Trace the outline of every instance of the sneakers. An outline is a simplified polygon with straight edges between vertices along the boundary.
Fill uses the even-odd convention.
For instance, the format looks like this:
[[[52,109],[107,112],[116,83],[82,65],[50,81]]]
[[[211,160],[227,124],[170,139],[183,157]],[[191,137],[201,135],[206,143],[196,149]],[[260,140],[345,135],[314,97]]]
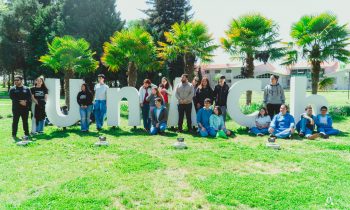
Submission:
[[[313,140],[319,137],[319,134],[317,133],[310,135],[307,137],[307,139],[312,140]]]
[[[261,137],[265,135],[261,133],[259,133],[258,132],[257,136]]]
[[[301,138],[305,137],[305,134],[302,132],[300,132],[299,135]]]
[[[322,132],[319,134],[322,138],[327,139],[329,139],[329,136],[326,134]]]

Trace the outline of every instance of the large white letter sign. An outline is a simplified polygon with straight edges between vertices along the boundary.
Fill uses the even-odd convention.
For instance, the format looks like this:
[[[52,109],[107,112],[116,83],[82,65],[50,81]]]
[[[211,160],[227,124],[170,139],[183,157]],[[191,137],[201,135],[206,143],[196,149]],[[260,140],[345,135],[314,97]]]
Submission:
[[[74,124],[80,120],[79,107],[76,99],[77,95],[81,89],[81,85],[83,84],[83,80],[79,79],[69,79],[70,93],[69,91],[70,99],[70,105],[68,115],[64,115],[61,111],[60,106],[60,79],[51,79],[47,78],[45,82],[48,89],[48,98],[46,106],[46,113],[48,118],[51,123],[59,127],[66,127],[70,126]]]
[[[179,78],[175,78],[174,82],[174,86],[171,98],[170,99],[170,103],[168,113],[168,118],[167,125],[168,127],[177,126],[179,117],[178,114],[178,101],[176,97],[176,89],[177,85],[181,82],[181,78],[177,77]],[[193,103],[192,104],[192,110],[191,114],[192,126],[197,126],[197,122],[196,113]]]
[[[231,118],[237,123],[242,126],[251,127],[255,126],[255,119],[258,113],[258,111],[248,115],[243,114],[240,108],[239,97],[240,99],[241,93],[242,94],[249,90],[254,91],[261,91],[261,81],[256,79],[245,79],[237,82],[232,85],[229,91],[227,102],[227,111]]]
[[[294,116],[296,122],[300,120],[300,115],[304,112],[305,108],[309,103],[313,106],[314,112],[315,114],[319,113],[321,107],[324,106],[328,106],[328,103],[325,97],[318,95],[312,95],[306,96],[307,82],[307,78],[305,77],[293,77],[291,78],[290,99],[290,110],[291,114]]]
[[[109,88],[107,91],[107,125],[112,126],[120,126],[121,121],[120,118],[120,109],[121,99],[126,98],[128,102],[128,125],[131,126],[139,126],[141,122],[140,115],[140,107],[138,90],[136,88],[132,87],[125,87],[121,89],[119,88]]]

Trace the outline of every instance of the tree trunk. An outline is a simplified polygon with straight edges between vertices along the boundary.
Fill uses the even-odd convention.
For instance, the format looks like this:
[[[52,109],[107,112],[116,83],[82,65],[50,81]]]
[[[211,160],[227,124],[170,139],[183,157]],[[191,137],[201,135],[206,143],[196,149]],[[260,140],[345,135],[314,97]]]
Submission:
[[[128,71],[127,73],[128,77],[127,82],[128,80],[128,86],[136,87],[137,79],[137,71],[136,66],[134,62],[129,62],[128,65]]]
[[[318,86],[320,77],[320,72],[321,68],[320,61],[312,61],[311,64],[312,64],[311,71],[312,87],[312,94],[317,94],[318,90]]]
[[[187,74],[188,74],[189,80],[190,82],[193,78],[194,74],[194,72],[195,56],[189,53],[188,53],[184,55],[184,73]]]
[[[246,63],[246,77],[249,78],[254,78],[254,59],[253,55],[249,54],[247,54]],[[247,91],[246,94],[246,105],[250,105],[252,102],[252,91]]]
[[[70,102],[69,85],[69,79],[72,79],[74,77],[74,73],[73,70],[66,70],[64,76],[64,85],[65,99],[65,103],[69,111],[70,106]]]

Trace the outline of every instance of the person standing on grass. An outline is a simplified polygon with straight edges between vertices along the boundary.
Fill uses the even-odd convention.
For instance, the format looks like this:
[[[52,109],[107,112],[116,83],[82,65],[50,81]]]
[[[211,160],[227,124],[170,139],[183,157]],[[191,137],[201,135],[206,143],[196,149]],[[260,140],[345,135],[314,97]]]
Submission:
[[[293,116],[289,114],[287,105],[282,104],[280,108],[280,113],[274,116],[269,128],[270,137],[275,138],[280,138],[284,139],[288,138],[291,139],[295,129],[294,127],[295,125],[294,117]]]
[[[298,132],[300,137],[305,137],[310,140],[313,140],[319,137],[319,135],[318,133],[314,133],[316,121],[316,115],[315,117],[312,113],[312,106],[310,105],[308,105],[305,109],[306,112],[301,115],[301,120],[297,123],[296,128],[296,129]]]
[[[46,115],[45,108],[46,103],[48,95],[48,90],[42,77],[38,77],[35,83],[35,87],[31,88],[32,100],[35,104],[34,112],[34,116],[36,124],[36,132],[40,134],[42,134],[44,128]]]
[[[142,86],[140,87],[139,92],[139,101],[142,113],[144,129],[148,132],[150,131],[151,124],[150,113],[150,106],[149,101],[147,101],[148,96],[152,95],[151,94],[151,82],[149,79],[145,79]]]
[[[331,117],[328,113],[327,115],[328,109],[326,106],[322,106],[321,109],[321,114],[318,114],[316,118],[317,131],[319,132],[321,137],[325,139],[329,139],[329,135],[337,135],[341,132],[338,130],[333,128],[333,122]]]
[[[200,86],[200,81],[198,77],[196,75],[193,79],[191,84],[192,84],[194,90],[193,101],[194,106],[196,106],[197,102],[196,104],[196,94],[199,84]],[[195,108],[196,110],[196,107]]]
[[[204,101],[207,97],[208,98],[212,101],[213,101],[213,91],[209,84],[209,81],[207,77],[204,77],[201,82],[201,83],[198,87],[195,94],[195,105],[197,113],[198,111],[198,110],[202,108],[204,105]]]
[[[213,113],[210,117],[209,119],[210,131],[209,135],[214,137],[217,136],[217,132],[218,133],[222,132],[224,136],[222,136],[222,137],[226,138],[231,135],[231,133],[230,131],[226,129],[225,123],[223,118],[222,111],[220,106],[215,106],[214,109]],[[222,135],[219,135],[220,136]]]
[[[270,80],[270,84],[267,85],[264,89],[264,96],[263,103],[264,103],[269,115],[272,120],[274,116],[274,115],[278,114],[280,109],[281,105],[285,103],[285,96],[284,91],[282,87],[278,82],[278,76],[274,75],[271,75]]]
[[[99,131],[102,129],[104,121],[106,114],[107,109],[106,102],[107,91],[109,87],[104,83],[105,79],[105,75],[101,74],[99,74],[98,77],[98,82],[95,86],[94,89],[95,93],[94,110],[95,119],[97,130]]]
[[[192,122],[191,117],[192,107],[192,103],[194,92],[194,90],[192,84],[188,82],[188,75],[184,73],[181,77],[181,83],[178,84],[176,88],[176,92],[175,96],[178,100],[178,114],[179,112],[178,130],[179,132],[183,132],[183,124],[184,114],[187,114],[186,115],[188,130],[190,133],[192,130]]]
[[[84,132],[88,132],[89,130],[90,120],[90,116],[92,112],[93,96],[91,92],[86,83],[83,83],[81,87],[81,91],[78,93],[77,98],[77,103],[78,103],[80,107],[81,125],[81,131]]]
[[[32,100],[32,96],[29,88],[23,85],[23,77],[17,74],[14,78],[14,84],[16,85],[9,89],[9,94],[10,98],[12,101],[12,112],[13,116],[12,131],[12,136],[15,141],[17,140],[16,134],[17,136],[17,134],[19,118],[23,118],[22,119],[23,128],[25,136],[23,137],[29,138],[28,118]]]
[[[211,114],[212,116],[213,111],[211,108],[211,100],[208,98],[204,100],[204,107],[203,107],[197,112],[197,116],[198,132],[199,133],[201,137],[207,137],[208,135],[213,136],[217,135],[215,130],[210,128],[210,124],[209,121]]]
[[[168,79],[165,77],[163,77],[161,81],[161,84],[159,86],[159,90],[162,96],[163,96],[164,102],[165,105],[168,110],[169,108],[169,106],[170,98],[172,94],[172,88],[170,84]]]
[[[150,134],[153,135],[154,135],[158,134],[163,135],[165,130],[167,127],[167,121],[168,113],[167,108],[163,105],[162,104],[162,99],[160,98],[155,98],[155,107],[151,112],[151,122],[152,126],[150,130]]]
[[[257,117],[255,121],[256,125],[256,127],[252,127],[250,131],[252,133],[258,136],[263,136],[270,133],[269,132],[268,130],[271,122],[271,119],[267,112],[266,108],[264,107],[262,108],[261,108]]]
[[[213,92],[213,96],[215,101],[215,106],[220,106],[220,107],[224,121],[226,121],[227,105],[227,99],[229,91],[229,87],[226,83],[225,80],[225,76],[221,76],[219,80],[219,81],[218,85],[216,85]]]

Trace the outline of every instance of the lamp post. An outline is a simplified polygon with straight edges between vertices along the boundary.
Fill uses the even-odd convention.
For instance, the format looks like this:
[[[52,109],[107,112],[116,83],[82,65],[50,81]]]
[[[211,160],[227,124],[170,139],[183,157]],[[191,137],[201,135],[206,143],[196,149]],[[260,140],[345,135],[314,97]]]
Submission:
[[[158,74],[160,80],[159,84],[161,84],[162,74],[160,71]]]

